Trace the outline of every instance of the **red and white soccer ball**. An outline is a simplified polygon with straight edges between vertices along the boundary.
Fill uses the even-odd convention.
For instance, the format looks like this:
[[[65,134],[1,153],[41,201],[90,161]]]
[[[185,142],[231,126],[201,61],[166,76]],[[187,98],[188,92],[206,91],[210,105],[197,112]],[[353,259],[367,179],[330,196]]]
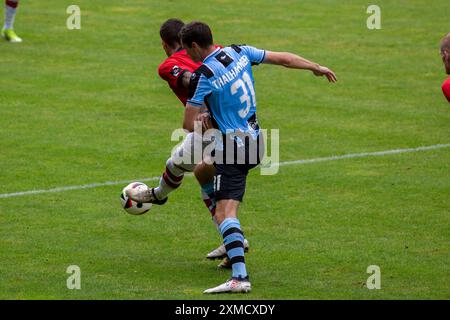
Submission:
[[[139,189],[148,189],[148,186],[143,183],[139,182],[133,182],[126,186],[122,191],[120,198],[122,205],[122,206],[127,213],[134,215],[141,215],[149,211],[153,204],[149,203],[139,203],[131,199],[127,196],[126,191],[129,189],[138,189],[137,191],[141,191]]]

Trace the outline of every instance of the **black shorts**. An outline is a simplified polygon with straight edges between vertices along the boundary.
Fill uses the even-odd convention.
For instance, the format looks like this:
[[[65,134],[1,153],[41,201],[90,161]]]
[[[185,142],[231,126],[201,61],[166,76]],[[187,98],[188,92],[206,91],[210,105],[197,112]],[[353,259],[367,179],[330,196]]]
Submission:
[[[216,171],[214,182],[216,201],[228,199],[236,200],[242,202],[246,187],[246,180],[249,170],[257,166],[260,162],[262,158],[264,150],[263,139],[262,134],[259,134],[258,138],[250,143],[247,139],[243,150],[242,147],[238,147],[237,143],[234,140],[234,145],[232,157],[233,161],[226,161],[226,148],[224,148],[223,154],[218,155],[217,151],[215,156],[220,156],[222,160],[219,164],[218,160],[214,164]],[[241,161],[236,161],[243,153],[245,156],[245,160],[241,157]],[[255,153],[255,149],[258,154],[250,156],[251,152]],[[223,136],[223,139],[230,139],[230,137]],[[253,148],[248,145],[255,144]]]

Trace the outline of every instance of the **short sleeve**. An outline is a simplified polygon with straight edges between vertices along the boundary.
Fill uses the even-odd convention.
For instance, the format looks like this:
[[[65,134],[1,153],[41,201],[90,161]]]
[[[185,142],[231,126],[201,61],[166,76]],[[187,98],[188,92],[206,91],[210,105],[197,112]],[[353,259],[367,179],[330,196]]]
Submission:
[[[159,66],[158,71],[159,75],[163,80],[167,81],[170,87],[173,88],[181,88],[182,86],[181,79],[182,81],[183,75],[186,70],[182,70],[174,61],[167,61],[165,62]]]
[[[211,89],[211,85],[208,79],[201,72],[195,71],[191,76],[189,90],[189,98],[186,103],[196,106],[202,106],[204,102],[206,97],[211,94],[212,90]]]
[[[449,78],[443,83],[442,88],[442,90],[445,96],[450,103],[450,78]]]
[[[251,61],[252,65],[256,65],[262,63],[265,57],[266,51],[261,49],[260,49],[250,46],[245,45],[240,47],[242,49],[249,59]]]

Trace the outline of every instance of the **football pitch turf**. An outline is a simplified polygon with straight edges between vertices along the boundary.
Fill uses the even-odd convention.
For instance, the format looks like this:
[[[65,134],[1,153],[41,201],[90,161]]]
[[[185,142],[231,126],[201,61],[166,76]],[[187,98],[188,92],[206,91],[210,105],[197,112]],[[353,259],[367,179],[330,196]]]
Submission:
[[[201,291],[226,281],[231,272],[216,269],[217,262],[206,261],[205,254],[220,244],[220,238],[200,197],[199,188],[193,177],[186,177],[181,189],[171,195],[167,204],[139,217],[126,214],[120,206],[119,195],[125,184],[9,197],[5,194],[114,181],[132,181],[159,176],[174,144],[170,139],[173,130],[180,127],[184,109],[157,73],[157,67],[165,57],[159,38],[159,25],[170,17],[205,21],[212,26],[216,44],[244,43],[270,50],[294,52],[334,69],[339,81],[333,85],[306,72],[265,65],[254,68],[260,126],[280,130],[280,162],[444,144],[450,144],[450,107],[439,88],[445,77],[439,50],[440,39],[450,31],[450,1],[376,1],[381,9],[381,30],[367,29],[367,1],[185,1],[53,1],[26,1],[19,6],[15,27],[24,42],[18,46],[0,41],[0,196],[0,287],[0,299],[450,299],[450,147],[410,152],[280,166],[279,174],[263,177],[256,168],[248,177],[246,195],[238,216],[251,247],[246,259],[253,289],[249,295],[205,296]],[[81,7],[81,30],[66,29],[67,7],[73,3]],[[368,265],[380,266],[381,290],[369,290],[366,285]],[[66,284],[70,264],[81,268],[81,290],[69,290]]]

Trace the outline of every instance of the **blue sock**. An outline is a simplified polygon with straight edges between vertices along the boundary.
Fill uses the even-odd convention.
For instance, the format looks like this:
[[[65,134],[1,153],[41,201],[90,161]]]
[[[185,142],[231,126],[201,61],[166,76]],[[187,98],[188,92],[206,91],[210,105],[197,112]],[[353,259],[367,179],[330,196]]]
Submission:
[[[227,252],[229,258],[232,265],[232,278],[248,279],[248,274],[247,274],[244,256],[244,238],[243,233],[241,229],[239,220],[235,218],[226,218],[219,226],[224,242]]]

